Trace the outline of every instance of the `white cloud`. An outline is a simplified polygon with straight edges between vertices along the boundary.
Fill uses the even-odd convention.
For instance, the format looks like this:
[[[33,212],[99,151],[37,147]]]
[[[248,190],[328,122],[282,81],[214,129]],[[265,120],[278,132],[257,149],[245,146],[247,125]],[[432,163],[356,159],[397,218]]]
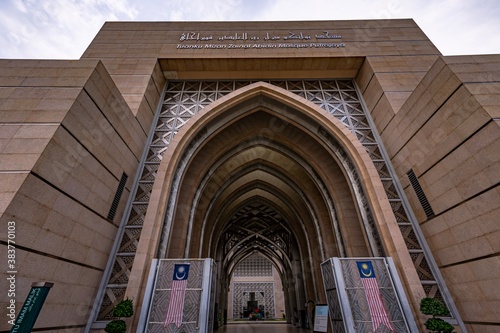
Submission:
[[[298,1],[291,0],[289,1],[279,0],[281,1],[274,1],[272,6],[269,6],[263,15],[263,19],[268,20],[338,20],[361,19],[389,18],[393,17],[397,1],[369,1],[365,0],[361,1],[324,1],[320,0]]]
[[[409,11],[417,13],[415,16],[415,20],[426,34],[444,55],[452,55],[486,53],[500,53],[500,37],[496,32],[500,31],[500,20],[498,20],[500,13],[500,2],[492,1],[445,0],[438,2],[430,2],[418,8],[409,8]]]
[[[496,0],[444,0],[440,1],[420,0],[351,0],[215,0],[16,0],[0,0],[0,58],[53,58],[72,59],[79,58],[101,27],[105,21],[127,20],[160,21],[198,21],[323,20],[413,18],[444,55],[457,54],[500,53],[500,34],[495,33],[500,30],[500,3]]]
[[[84,0],[76,1],[54,0],[7,0],[0,4],[1,11],[0,18],[0,29],[8,32],[0,37],[0,57],[15,58],[79,58],[100,28],[106,20],[133,20],[137,15],[137,10],[126,0]]]
[[[242,20],[259,20],[260,14],[267,6],[267,0],[255,0],[251,1],[239,0],[221,0],[211,1],[195,0],[191,1],[181,0],[169,0],[161,2],[161,8],[165,11],[166,15],[163,19],[171,21],[231,21]]]

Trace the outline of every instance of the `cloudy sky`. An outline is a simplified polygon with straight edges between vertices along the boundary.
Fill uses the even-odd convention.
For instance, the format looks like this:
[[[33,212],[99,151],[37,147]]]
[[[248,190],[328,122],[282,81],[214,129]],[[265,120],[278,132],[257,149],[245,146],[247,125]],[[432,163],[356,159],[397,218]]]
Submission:
[[[0,58],[33,58],[78,59],[92,40],[105,21],[243,21],[274,20],[278,21],[297,20],[327,20],[413,18],[444,55],[477,54],[500,53],[500,1],[495,0],[318,0],[107,0],[0,0]]]

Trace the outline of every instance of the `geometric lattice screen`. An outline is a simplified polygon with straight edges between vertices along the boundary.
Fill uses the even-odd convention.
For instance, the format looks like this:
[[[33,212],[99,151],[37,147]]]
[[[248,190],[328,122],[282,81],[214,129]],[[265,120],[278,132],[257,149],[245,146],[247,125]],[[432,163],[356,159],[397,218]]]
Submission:
[[[251,295],[253,295],[254,299],[257,303],[260,311],[264,316],[264,318],[275,318],[274,282],[235,282],[233,285],[233,318],[246,318],[247,312],[254,310],[247,307],[248,301],[251,301]]]
[[[349,333],[363,333],[367,332],[380,333],[417,333],[418,329],[414,321],[413,316],[395,269],[390,258],[330,258],[321,265],[325,289],[327,294],[327,301],[329,309],[329,318],[334,332]],[[358,266],[368,262],[369,267],[366,273],[370,278],[363,279],[362,274],[366,274]],[[372,280],[377,281],[368,283],[361,280]]]
[[[146,328],[140,327],[137,330],[143,330],[148,333],[169,333],[196,332],[211,333],[213,330],[213,312],[215,296],[215,273],[213,260],[209,259],[200,259],[172,260],[167,259],[163,260],[158,260],[154,262],[157,266],[154,278],[154,286],[145,292],[151,296],[150,304],[144,304],[145,308],[149,306],[149,312],[146,308],[141,315],[147,317]],[[171,294],[172,286],[172,279],[175,264],[189,264],[189,271],[185,293],[183,309],[182,323],[179,328],[174,324],[168,324],[165,328],[164,323]]]
[[[273,267],[270,261],[266,258],[258,254],[255,254],[241,261],[235,268],[234,273],[234,277],[267,277],[272,276]]]
[[[147,148],[147,157],[140,167],[142,172],[135,191],[131,194],[133,200],[129,211],[124,213],[123,233],[118,235],[120,244],[114,258],[113,264],[107,268],[105,275],[107,280],[106,287],[100,293],[100,305],[97,320],[108,320],[112,318],[112,308],[124,296],[133,263],[153,185],[160,162],[172,139],[182,126],[193,116],[209,104],[240,88],[257,81],[238,81],[169,81],[166,87],[165,97],[154,124],[154,129]],[[376,167],[390,202],[392,209],[408,250],[427,296],[443,298],[413,226],[409,218],[393,180],[379,146],[362,105],[352,80],[265,80],[263,81],[294,93],[319,106],[340,120],[358,139],[364,146]],[[369,207],[366,198],[362,198],[363,209]],[[377,230],[370,219],[366,221],[374,231]],[[375,232],[372,236],[376,242],[379,235]]]
[[[333,332],[340,333],[345,333],[344,323],[344,319],[342,313],[340,298],[335,279],[334,275],[334,271],[331,266],[332,264],[329,259],[321,265],[321,269],[323,280],[323,282],[326,294],[328,307],[328,318],[331,324]]]

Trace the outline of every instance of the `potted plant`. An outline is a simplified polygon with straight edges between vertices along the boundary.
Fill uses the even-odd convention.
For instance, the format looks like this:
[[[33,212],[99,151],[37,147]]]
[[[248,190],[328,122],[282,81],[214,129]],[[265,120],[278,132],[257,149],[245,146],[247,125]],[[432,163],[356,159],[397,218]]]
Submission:
[[[432,318],[429,318],[424,324],[427,329],[431,332],[436,333],[455,333],[453,326],[441,318],[436,318],[439,316],[449,316],[450,313],[448,309],[443,303],[436,299],[427,297],[421,300],[420,305],[420,310],[423,314],[432,316]]]
[[[132,300],[128,299],[123,300],[116,304],[114,308],[112,313],[113,317],[118,318],[113,320],[106,325],[105,330],[108,333],[125,333],[127,328],[126,322],[120,318],[127,318],[133,316],[133,304]]]

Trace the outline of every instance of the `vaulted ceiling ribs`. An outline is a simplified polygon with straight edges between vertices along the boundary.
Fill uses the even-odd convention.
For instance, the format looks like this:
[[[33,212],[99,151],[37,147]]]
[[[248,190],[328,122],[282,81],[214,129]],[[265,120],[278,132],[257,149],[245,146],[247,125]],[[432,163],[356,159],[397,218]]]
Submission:
[[[295,242],[287,221],[274,209],[262,203],[254,202],[243,207],[234,213],[227,223],[222,235],[224,242],[224,265],[231,270],[242,258],[255,251],[262,253],[266,257],[272,256],[276,260],[280,262],[280,268],[289,264],[292,258],[292,251],[291,246]]]

